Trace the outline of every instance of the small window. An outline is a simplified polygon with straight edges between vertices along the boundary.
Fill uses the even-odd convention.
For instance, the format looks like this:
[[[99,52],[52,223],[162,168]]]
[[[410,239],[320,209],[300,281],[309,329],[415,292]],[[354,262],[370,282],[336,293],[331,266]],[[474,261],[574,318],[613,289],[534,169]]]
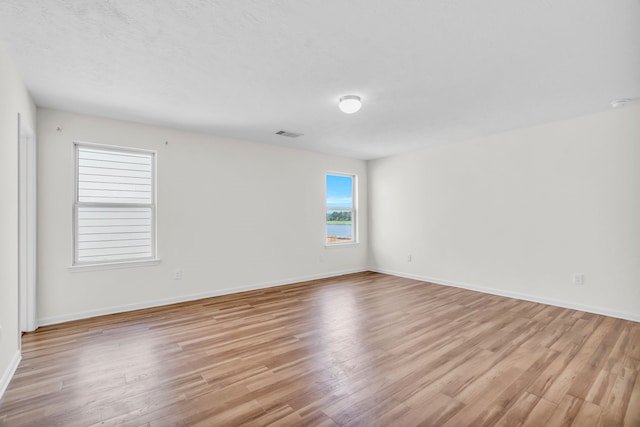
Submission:
[[[76,156],[74,220],[74,265],[105,264],[152,260],[156,258],[155,242],[155,154],[151,152],[80,144],[75,145]]]
[[[326,244],[335,244],[352,243],[356,242],[356,230],[355,187],[356,175],[337,174],[329,173],[326,177]]]

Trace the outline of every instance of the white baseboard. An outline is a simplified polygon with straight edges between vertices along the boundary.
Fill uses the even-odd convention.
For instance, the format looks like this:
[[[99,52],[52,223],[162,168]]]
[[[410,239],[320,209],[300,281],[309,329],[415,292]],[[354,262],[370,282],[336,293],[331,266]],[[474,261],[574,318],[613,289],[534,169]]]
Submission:
[[[621,312],[604,308],[584,305],[527,294],[503,290],[442,279],[373,267],[354,269],[322,274],[254,284],[240,287],[220,289],[212,291],[138,303],[110,307],[38,319],[38,327],[99,316],[136,310],[230,294],[273,287],[307,281],[327,278],[366,271],[370,271],[418,280],[442,285],[456,287],[496,295],[545,304],[619,318],[636,322],[640,322],[640,315],[631,313]]]
[[[99,316],[124,312],[147,308],[155,307],[177,303],[248,291],[320,279],[367,271],[367,268],[361,268],[322,274],[300,277],[276,281],[266,282],[232,288],[218,289],[207,292],[187,295],[138,303],[109,307],[57,316],[54,316],[38,319],[38,326],[44,326]]]
[[[9,384],[18,367],[21,360],[21,355],[20,350],[16,351],[7,368],[0,379],[0,399],[1,399]]]
[[[485,293],[517,299],[560,307],[613,317],[638,322],[640,322],[640,315],[636,314],[611,310],[606,308],[584,305],[566,301],[542,297],[534,295],[502,290],[488,287],[458,282],[425,276],[412,274],[390,270],[370,267],[370,271],[432,283],[440,285],[456,287]]]

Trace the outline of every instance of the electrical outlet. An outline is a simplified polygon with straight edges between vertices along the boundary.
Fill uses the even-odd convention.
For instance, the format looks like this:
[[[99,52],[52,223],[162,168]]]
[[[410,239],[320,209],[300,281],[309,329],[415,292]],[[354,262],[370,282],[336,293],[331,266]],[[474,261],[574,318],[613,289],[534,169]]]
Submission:
[[[182,278],[182,270],[176,270],[174,273],[174,280],[181,280]]]
[[[578,285],[584,285],[584,274],[578,273],[574,273],[573,276],[573,284]]]
[[[324,262],[324,257],[325,256],[321,255],[319,257],[319,262],[322,262],[320,263]]]
[[[410,253],[407,257],[407,262],[412,262],[412,256]]]

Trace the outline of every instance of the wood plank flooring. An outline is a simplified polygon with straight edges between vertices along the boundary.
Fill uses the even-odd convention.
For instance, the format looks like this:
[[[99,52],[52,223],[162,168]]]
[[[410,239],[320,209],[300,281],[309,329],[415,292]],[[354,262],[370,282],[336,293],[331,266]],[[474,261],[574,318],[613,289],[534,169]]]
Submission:
[[[311,426],[640,426],[640,323],[373,273],[362,273],[44,327],[23,337],[23,359],[0,404],[0,426],[166,426],[175,425],[230,426],[298,425]]]

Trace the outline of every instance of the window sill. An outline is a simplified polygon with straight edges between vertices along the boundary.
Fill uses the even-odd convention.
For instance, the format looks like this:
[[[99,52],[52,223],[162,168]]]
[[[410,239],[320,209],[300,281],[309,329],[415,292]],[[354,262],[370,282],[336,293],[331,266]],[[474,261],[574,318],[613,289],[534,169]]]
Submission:
[[[331,243],[329,244],[325,243],[325,249],[339,248],[344,247],[357,246],[361,243],[357,242],[348,242],[344,243]]]
[[[68,270],[73,273],[77,272],[90,271],[110,270],[113,269],[130,268],[147,266],[156,265],[160,264],[161,260],[159,259],[155,259],[151,260],[131,261],[110,263],[98,264],[91,264],[77,265],[68,267]]]

